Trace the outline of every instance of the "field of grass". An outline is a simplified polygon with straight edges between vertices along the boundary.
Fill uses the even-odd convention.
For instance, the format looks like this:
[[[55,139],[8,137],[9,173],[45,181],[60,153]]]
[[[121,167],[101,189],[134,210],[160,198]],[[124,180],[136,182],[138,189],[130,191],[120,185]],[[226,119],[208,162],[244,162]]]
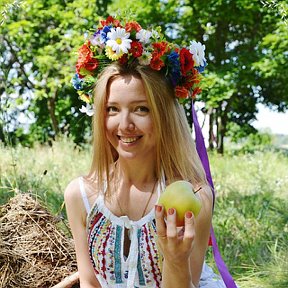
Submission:
[[[249,154],[238,154],[228,153],[224,156],[210,154],[210,163],[217,195],[213,224],[219,247],[226,264],[241,288],[266,288],[270,287],[281,288],[288,287],[288,271],[287,267],[288,249],[288,155],[282,152],[268,151]],[[53,143],[53,147],[47,146],[36,146],[32,149],[21,147],[12,148],[0,146],[0,206],[16,193],[29,192],[39,197],[53,214],[62,216],[66,218],[63,202],[63,191],[70,180],[82,174],[86,173],[89,168],[91,157],[89,149],[75,147],[73,143],[66,138]],[[208,254],[208,261],[212,266],[214,263],[211,250]]]

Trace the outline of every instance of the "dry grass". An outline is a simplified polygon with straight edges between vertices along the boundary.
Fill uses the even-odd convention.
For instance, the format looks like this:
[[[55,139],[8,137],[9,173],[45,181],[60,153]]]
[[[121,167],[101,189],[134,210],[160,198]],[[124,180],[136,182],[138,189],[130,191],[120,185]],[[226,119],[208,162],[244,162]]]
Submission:
[[[0,287],[11,288],[22,288],[51,287],[57,284],[64,278],[77,270],[75,256],[74,246],[72,240],[66,237],[57,227],[58,219],[52,215],[28,194],[23,194],[19,193],[5,205],[1,207],[0,216]]]

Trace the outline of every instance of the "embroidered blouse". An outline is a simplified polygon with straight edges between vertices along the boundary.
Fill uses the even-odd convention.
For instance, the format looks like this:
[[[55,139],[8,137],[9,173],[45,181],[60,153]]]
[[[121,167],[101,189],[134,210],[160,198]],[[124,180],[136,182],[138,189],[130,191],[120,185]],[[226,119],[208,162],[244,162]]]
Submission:
[[[102,194],[98,196],[92,208],[90,207],[84,187],[83,178],[79,177],[81,195],[87,212],[87,228],[89,251],[90,258],[98,281],[103,288],[161,288],[161,283],[162,275],[161,271],[163,258],[158,249],[156,239],[155,209],[153,209],[146,215],[138,221],[132,221],[126,216],[119,217],[112,213],[105,205],[104,198]],[[213,270],[204,263],[200,281],[199,287],[216,288],[224,288],[225,284]],[[125,228],[129,229],[130,246],[128,257],[124,257],[124,246]],[[164,182],[162,181],[158,185],[157,189],[158,199],[159,199]]]

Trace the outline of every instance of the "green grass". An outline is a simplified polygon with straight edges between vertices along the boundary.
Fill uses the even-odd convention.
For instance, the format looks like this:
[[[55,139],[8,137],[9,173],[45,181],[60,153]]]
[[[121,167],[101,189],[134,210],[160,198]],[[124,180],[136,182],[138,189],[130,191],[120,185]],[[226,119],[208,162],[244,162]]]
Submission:
[[[271,151],[262,152],[251,154],[238,154],[228,153],[224,156],[210,153],[210,163],[217,195],[213,224],[219,247],[223,257],[227,265],[241,288],[275,287],[280,288],[288,287],[288,271],[287,267],[288,245],[288,157],[286,153]],[[66,218],[63,206],[63,191],[70,180],[88,171],[91,159],[90,149],[81,149],[65,138],[48,146],[36,146],[32,150],[20,146],[13,148],[0,146],[0,206],[16,193],[29,192],[37,196],[55,215],[61,214]],[[211,251],[208,251],[208,262],[215,267]]]

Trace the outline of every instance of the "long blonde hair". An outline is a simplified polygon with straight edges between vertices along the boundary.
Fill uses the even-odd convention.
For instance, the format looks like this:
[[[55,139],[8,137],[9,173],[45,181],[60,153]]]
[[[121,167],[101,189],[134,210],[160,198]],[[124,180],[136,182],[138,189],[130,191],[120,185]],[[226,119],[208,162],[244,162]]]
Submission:
[[[189,181],[194,185],[200,185],[207,184],[205,173],[197,152],[195,146],[185,114],[184,109],[175,97],[173,88],[171,84],[162,73],[151,69],[149,66],[131,65],[128,68],[117,63],[113,63],[105,68],[98,79],[94,91],[94,100],[95,110],[93,122],[93,158],[89,176],[96,177],[97,189],[99,191],[103,190],[104,181],[107,185],[107,193],[104,195],[111,195],[110,187],[111,175],[111,170],[118,157],[117,152],[108,141],[105,132],[105,119],[106,103],[108,96],[110,83],[117,77],[124,75],[130,75],[142,79],[145,89],[148,103],[151,108],[151,114],[153,121],[156,140],[156,176],[159,180],[163,171],[167,182],[180,178]]]

